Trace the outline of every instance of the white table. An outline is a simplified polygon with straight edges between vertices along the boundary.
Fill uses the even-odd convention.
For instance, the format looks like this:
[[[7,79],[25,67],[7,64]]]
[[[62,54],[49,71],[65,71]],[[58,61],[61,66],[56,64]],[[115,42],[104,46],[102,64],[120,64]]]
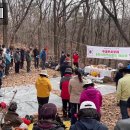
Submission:
[[[90,73],[92,71],[99,72],[100,73],[100,77],[105,77],[106,76],[111,78],[112,77],[112,73],[118,71],[115,69],[110,69],[112,70],[106,69],[102,69],[90,66],[86,66],[84,69],[85,73]]]

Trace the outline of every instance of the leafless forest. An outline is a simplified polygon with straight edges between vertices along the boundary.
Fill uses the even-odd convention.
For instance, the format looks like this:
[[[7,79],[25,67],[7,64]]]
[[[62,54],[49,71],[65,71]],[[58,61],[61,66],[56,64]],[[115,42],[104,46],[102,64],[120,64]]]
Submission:
[[[39,48],[46,47],[48,48],[50,56],[54,56],[55,60],[59,58],[61,50],[63,50],[71,54],[74,50],[78,50],[80,55],[81,60],[84,64],[87,61],[86,56],[86,45],[111,46],[130,46],[130,0],[7,0],[8,6],[9,22],[7,27],[8,33],[8,45],[25,45],[29,47],[33,47],[37,44]],[[94,59],[90,61],[95,64],[107,62],[104,64],[112,65],[117,63],[110,60],[104,60]]]

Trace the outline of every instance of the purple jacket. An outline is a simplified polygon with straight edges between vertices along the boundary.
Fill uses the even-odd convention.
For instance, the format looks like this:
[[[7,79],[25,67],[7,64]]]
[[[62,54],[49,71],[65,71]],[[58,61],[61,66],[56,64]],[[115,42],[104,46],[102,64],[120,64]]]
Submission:
[[[98,90],[93,87],[90,87],[86,88],[86,89],[82,91],[80,98],[80,104],[84,101],[91,101],[95,103],[97,109],[97,113],[98,111],[100,114],[100,109],[102,105],[102,96],[99,90]]]

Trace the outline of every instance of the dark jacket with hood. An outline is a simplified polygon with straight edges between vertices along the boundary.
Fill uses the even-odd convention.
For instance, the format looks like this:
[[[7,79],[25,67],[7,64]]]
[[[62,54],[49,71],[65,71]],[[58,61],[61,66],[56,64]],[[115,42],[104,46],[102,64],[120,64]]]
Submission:
[[[70,127],[70,130],[108,130],[108,128],[104,125],[100,123],[100,122],[95,119],[86,118],[82,118],[82,119],[77,121],[75,124]]]
[[[2,129],[2,130],[6,130],[7,128],[14,127],[18,127],[24,122],[22,120],[16,112],[8,111],[4,118],[4,121],[5,123]]]
[[[60,122],[54,121],[43,120],[41,121],[37,122],[39,123],[34,124],[33,129],[31,130],[65,130],[64,125],[59,123]]]
[[[68,64],[70,63],[64,62],[60,67],[61,77],[63,77],[65,73],[66,68],[71,68],[73,72],[73,70],[72,67]]]

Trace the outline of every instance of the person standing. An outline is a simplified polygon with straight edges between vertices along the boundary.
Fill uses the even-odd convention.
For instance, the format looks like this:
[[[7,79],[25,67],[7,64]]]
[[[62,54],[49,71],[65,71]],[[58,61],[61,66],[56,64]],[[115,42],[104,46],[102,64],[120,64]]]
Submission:
[[[19,48],[17,48],[14,54],[14,58],[15,68],[15,73],[19,73],[20,65],[20,58],[21,60],[20,55]]]
[[[92,80],[88,79],[84,79],[83,82],[83,86],[84,90],[82,92],[80,96],[80,104],[85,101],[91,101],[95,104],[97,109],[96,109],[99,115],[99,122],[100,120],[101,114],[102,100],[102,95],[99,90],[98,91],[95,87],[94,89],[94,82],[93,84]]]
[[[124,76],[122,76],[124,77],[120,79],[118,83],[117,90],[117,102],[120,107],[121,115],[122,115],[122,119],[127,119],[128,118],[127,105],[127,101],[130,96],[130,69],[124,68],[120,71],[122,71]]]
[[[74,124],[77,120],[75,116],[75,115],[77,112],[78,109],[79,111],[80,101],[80,95],[83,90],[83,81],[82,76],[78,69],[75,69],[74,73],[75,71],[75,76],[72,77],[69,82],[69,86],[68,89],[70,96],[71,111],[71,124]]]
[[[5,57],[5,66],[6,64],[5,69],[5,74],[6,76],[9,75],[9,71],[11,62],[11,58],[10,51],[11,50],[7,49],[4,57]]]
[[[114,130],[129,130],[130,128],[130,96],[127,101],[127,110],[129,118],[127,119],[120,120],[117,122],[115,127]]]
[[[71,68],[73,70],[71,66],[71,61],[67,60],[63,61],[65,62],[60,66],[60,69],[61,77],[63,77],[65,73],[66,68]]]
[[[20,55],[21,59],[20,62],[21,60],[20,65],[20,69],[23,69],[24,65],[25,53],[25,49],[23,48],[21,48],[20,53],[21,57]]]
[[[2,57],[2,52],[1,51],[4,49],[0,49],[1,55],[0,56],[0,88],[1,90],[2,85],[3,73],[5,67],[5,63]],[[0,90],[0,98],[1,96],[2,98],[2,94]]]
[[[68,91],[68,88],[69,82],[72,76],[72,69],[70,68],[66,68],[65,73],[65,75],[61,78],[60,85],[61,92],[62,104],[63,117],[65,118],[70,117],[70,104],[69,99],[70,101],[70,95]],[[68,110],[67,108],[68,105]]]
[[[79,56],[77,52],[74,52],[73,57],[73,65],[77,67],[78,69],[79,65],[78,63],[79,61]]]
[[[27,50],[26,55],[27,68],[27,70],[28,74],[31,70],[30,67],[31,69],[31,55],[30,50]]]
[[[66,57],[66,56],[63,50],[61,53],[60,61],[60,65],[61,67],[64,62]]]
[[[41,64],[41,68],[44,70],[45,69],[46,57],[47,56],[46,53],[46,49],[44,48],[40,53]]]
[[[48,103],[51,90],[52,90],[52,86],[50,81],[48,77],[47,70],[42,70],[39,77],[37,79],[35,85],[37,92],[37,98],[39,106],[38,111],[39,114],[40,112],[40,110],[43,105],[47,103]],[[38,118],[40,119],[41,118],[40,115],[40,113]]]
[[[114,79],[114,80],[116,84],[116,89],[117,89],[119,78],[120,80],[123,76],[123,72],[120,70],[125,66],[121,63],[119,63],[118,66],[118,71],[117,71],[115,76]]]
[[[37,45],[36,47],[33,51],[34,59],[34,66],[36,70],[39,66],[39,51]]]

